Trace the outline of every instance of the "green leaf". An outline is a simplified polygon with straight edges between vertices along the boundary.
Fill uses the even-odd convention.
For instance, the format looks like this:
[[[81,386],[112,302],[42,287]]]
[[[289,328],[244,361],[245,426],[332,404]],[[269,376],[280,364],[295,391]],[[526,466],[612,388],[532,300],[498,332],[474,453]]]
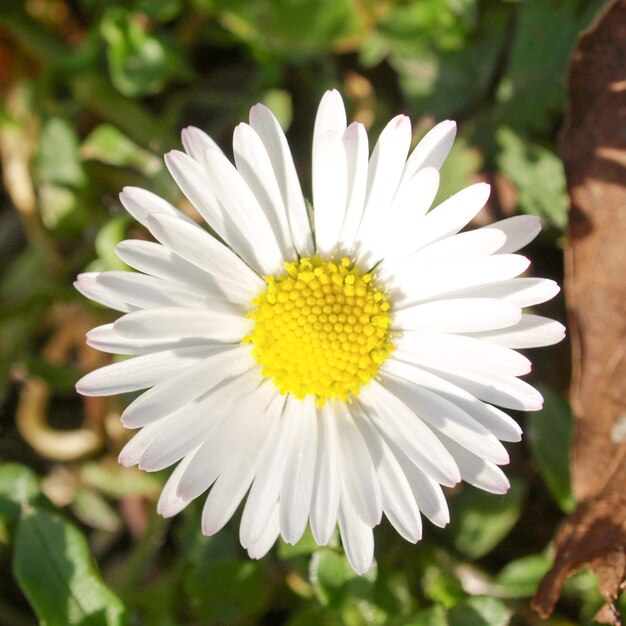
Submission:
[[[115,249],[116,245],[126,238],[126,231],[128,226],[132,221],[129,215],[123,214],[110,220],[101,227],[95,239],[95,248],[102,265],[101,270],[121,270],[128,269],[115,253]]]
[[[493,581],[497,586],[499,591],[499,595],[510,598],[523,598],[532,596],[536,592],[538,584],[550,567],[552,563],[550,558],[542,554],[538,554],[520,558],[506,565],[495,577]]]
[[[157,93],[171,77],[186,75],[187,69],[184,59],[178,55],[161,39],[147,30],[144,16],[139,13],[133,13],[118,6],[108,10],[101,24],[101,32],[107,43],[107,58],[112,82],[122,94],[132,97],[138,97]]]
[[[576,506],[576,502],[571,490],[570,473],[570,453],[573,439],[574,419],[570,406],[566,401],[548,388],[544,386],[540,390],[544,397],[544,407],[542,412],[528,414],[526,440],[537,463],[548,488],[558,506],[566,513],[572,513]]]
[[[0,466],[0,517],[10,522],[15,521],[18,517],[23,506],[33,502],[40,495],[39,480],[36,474],[29,468],[23,465],[16,463],[2,463]]]
[[[513,184],[517,191],[519,207],[524,213],[538,215],[549,221],[559,230],[563,230],[567,222],[567,204],[566,183],[563,165],[559,157],[550,150],[532,142],[526,141],[509,128],[503,127],[498,130],[496,137],[499,150],[496,161],[500,170]]]
[[[52,117],[45,122],[39,135],[38,150],[36,157],[36,168],[38,179],[42,182],[77,188],[83,186],[86,182],[86,178],[80,159],[78,149],[78,137],[73,127],[65,119],[58,117]]]
[[[344,605],[348,612],[352,614],[352,609],[347,607],[346,603],[356,600],[362,601],[373,605],[376,590],[375,585],[378,570],[373,566],[364,576],[359,576],[353,571],[344,555],[340,554],[329,548],[321,548],[314,553],[311,559],[309,569],[309,578],[316,596],[324,606],[338,607]]]
[[[246,0],[216,0],[211,3],[216,11],[221,12],[220,22],[239,38],[261,53],[287,54],[291,56],[329,51],[335,47],[357,39],[362,34],[364,26],[362,18],[352,2],[348,0],[318,0],[314,2],[287,0],[257,0],[253,2]]]
[[[443,35],[430,43],[431,34],[418,30],[414,39],[398,46],[396,40],[391,43],[394,50],[390,60],[399,73],[399,80],[404,92],[408,97],[412,110],[419,114],[427,112],[439,119],[450,117],[455,118],[469,110],[486,97],[504,46],[511,9],[498,3],[483,3],[478,13],[473,2],[456,12],[449,10],[447,20],[440,18],[447,13],[438,10]],[[413,12],[424,9],[418,3],[409,6]],[[416,50],[410,50],[411,44]]]
[[[407,622],[406,626],[449,626],[445,609],[442,606],[436,605],[427,609],[420,611]]]
[[[339,616],[334,612],[319,606],[313,605],[307,605],[301,610],[292,615],[286,626],[344,626]]]
[[[382,567],[379,568],[376,583],[376,595],[377,603],[391,614],[401,616],[405,616],[411,613],[415,609],[415,604],[413,586],[406,571],[397,571]]]
[[[429,564],[423,566],[423,573],[421,582],[424,595],[430,599],[446,608],[451,607],[455,605],[466,596],[459,580],[454,574],[447,559],[444,558],[440,560],[431,560]]]
[[[72,511],[80,521],[92,528],[104,530],[108,532],[117,532],[121,530],[123,526],[120,516],[115,509],[96,491],[82,487],[77,487],[74,500],[71,506]]]
[[[101,124],[92,131],[83,143],[80,149],[81,156],[88,160],[97,160],[104,163],[120,167],[131,167],[149,177],[154,175],[161,170],[161,159],[150,152],[140,147],[117,128],[109,124]]]
[[[550,132],[555,122],[559,123],[565,104],[566,69],[579,32],[586,27],[603,4],[603,0],[591,0],[584,2],[573,0],[528,0],[517,7],[513,43],[505,74],[498,88],[497,97],[499,104],[497,108],[498,117],[513,128],[539,133]]]
[[[49,229],[55,231],[55,234],[70,235],[79,233],[84,225],[86,214],[85,208],[74,190],[60,185],[47,183],[40,185],[38,191],[39,208],[44,225]]]
[[[143,13],[152,19],[159,22],[168,22],[174,19],[180,14],[183,9],[183,0],[135,0],[134,7],[136,11]]]
[[[517,522],[521,513],[526,491],[525,487],[521,481],[512,480],[510,489],[506,495],[494,495],[472,487],[468,485],[463,485],[462,491],[450,501],[452,522],[444,533],[444,537],[453,544],[456,549],[468,558],[473,559],[479,558],[490,552],[509,532]]]
[[[128,623],[125,608],[115,594],[106,587],[97,571],[84,536],[78,529],[55,514],[36,509],[30,509],[23,514],[18,523],[14,559],[14,573],[17,581],[41,622],[49,626],[121,626]]]
[[[238,622],[263,612],[267,604],[268,590],[264,575],[265,564],[260,561],[222,560],[205,560],[190,570],[185,578],[185,590],[189,600],[191,612],[205,623]]]
[[[119,498],[132,496],[141,497],[156,498],[162,489],[164,479],[157,474],[142,472],[135,467],[129,468],[123,467],[115,462],[102,462],[88,462],[83,464],[81,470],[81,483],[86,486],[95,489],[112,498]]]
[[[485,596],[477,596],[468,599],[463,602],[449,611],[448,616],[448,622],[449,626],[508,626],[511,613],[505,604],[499,600]]]
[[[338,606],[344,598],[347,584],[357,576],[350,566],[345,556],[327,548],[322,548],[315,552],[311,560],[309,574],[311,583],[318,598],[323,605]]]

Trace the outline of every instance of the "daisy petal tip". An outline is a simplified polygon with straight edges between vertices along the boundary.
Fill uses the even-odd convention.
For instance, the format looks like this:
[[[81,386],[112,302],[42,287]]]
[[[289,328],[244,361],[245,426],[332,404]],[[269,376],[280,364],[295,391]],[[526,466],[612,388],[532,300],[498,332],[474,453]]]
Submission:
[[[95,375],[98,371],[96,370],[87,374],[77,381],[75,385],[76,391],[81,395],[87,397],[96,397],[102,395],[98,386]]]
[[[480,182],[475,184],[475,188],[479,194],[484,195],[485,197],[485,201],[489,198],[491,191],[491,186],[489,183],[485,182]]]
[[[250,108],[249,118],[252,125],[254,120],[260,120],[265,117],[269,116],[274,117],[271,111],[268,107],[261,103],[257,103]]]
[[[452,135],[452,140],[456,136],[457,130],[457,124],[455,120],[448,119],[441,122],[440,124],[444,133]]]
[[[212,524],[208,524],[203,521],[201,524],[201,529],[202,535],[209,537],[214,535],[219,531],[221,527],[219,528],[215,528]]]
[[[124,186],[120,192],[119,191],[118,197],[122,203],[123,204],[132,194],[133,187],[131,186]]]
[[[198,128],[192,125],[188,125],[181,130],[181,137],[185,139],[192,137],[194,134],[198,133],[202,133],[202,131]]]
[[[510,487],[510,483],[507,478],[502,478],[504,479],[498,482],[499,483],[494,484],[490,490],[490,492],[496,495],[505,495],[509,491]]]
[[[120,417],[120,422],[124,428],[131,429],[137,428],[137,427],[129,417],[125,415],[124,411]]]
[[[166,519],[173,517],[179,513],[184,507],[183,503],[173,500],[175,501],[167,501],[163,502],[159,501],[157,505],[157,513]]]
[[[137,460],[124,448],[120,452],[118,456],[118,463],[124,467],[131,467],[137,464]]]
[[[357,575],[362,576],[366,575],[369,572],[373,565],[373,558],[367,558],[351,559],[348,555],[348,560],[352,568]]]
[[[87,388],[84,382],[84,377],[80,379],[75,383],[75,389],[77,393],[84,396],[89,395],[85,392]]]
[[[170,170],[175,169],[180,166],[184,166],[185,157],[190,158],[192,157],[187,157],[187,155],[178,150],[173,149],[165,153],[163,157],[166,165]]]
[[[442,514],[433,517],[430,521],[436,526],[440,528],[444,528],[448,526],[450,522],[450,518],[449,514],[444,515]]]

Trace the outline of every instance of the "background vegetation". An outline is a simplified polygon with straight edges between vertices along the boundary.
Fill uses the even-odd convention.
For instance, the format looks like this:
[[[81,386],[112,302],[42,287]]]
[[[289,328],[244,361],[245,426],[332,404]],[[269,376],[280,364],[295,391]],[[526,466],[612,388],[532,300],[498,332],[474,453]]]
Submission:
[[[449,492],[453,522],[443,532],[426,523],[424,540],[415,546],[402,541],[385,522],[376,532],[376,566],[365,578],[353,575],[337,543],[320,549],[306,536],[295,548],[282,543],[260,562],[249,561],[238,545],[236,518],[215,538],[201,537],[197,502],[172,522],[157,517],[154,504],[168,472],[149,475],[117,466],[116,456],[129,434],[118,425],[119,409],[130,399],[80,399],[72,388],[80,373],[106,362],[83,344],[84,330],[111,319],[111,313],[84,300],[70,286],[78,271],[121,268],[113,246],[122,239],[147,235],[124,214],[116,195],[125,184],[143,186],[186,208],[163,165],[161,153],[180,146],[178,130],[191,123],[206,129],[228,152],[232,130],[256,101],[270,105],[286,128],[305,190],[309,185],[311,131],[318,100],[326,88],[339,87],[351,113],[376,136],[389,118],[401,111],[412,116],[416,140],[437,121],[451,117],[460,123],[459,137],[443,171],[442,198],[478,179],[492,183],[493,194],[482,223],[522,212],[542,215],[545,230],[529,250],[535,274],[562,281],[561,249],[566,221],[565,180],[556,145],[566,103],[565,70],[577,36],[603,4],[598,0],[7,0],[0,3],[0,154],[4,188],[0,195],[0,394],[0,626],[47,624],[51,626],[140,624],[150,626],[237,624],[436,626],[538,625],[528,601],[551,562],[550,538],[561,517],[575,508],[569,482],[570,412],[562,397],[570,370],[567,345],[536,351],[534,380],[547,396],[544,412],[517,416],[526,432],[523,444],[510,446],[512,490],[505,496],[488,495],[465,485]],[[602,602],[592,577],[584,572],[569,581],[558,613],[546,623],[561,626],[588,623]],[[564,304],[560,299],[542,308],[543,313],[564,320]]]

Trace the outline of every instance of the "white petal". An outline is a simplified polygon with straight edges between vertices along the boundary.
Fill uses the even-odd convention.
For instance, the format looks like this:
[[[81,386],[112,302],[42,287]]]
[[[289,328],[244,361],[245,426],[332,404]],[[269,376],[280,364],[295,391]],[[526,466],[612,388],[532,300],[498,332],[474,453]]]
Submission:
[[[99,274],[96,278],[96,283],[113,293],[122,301],[134,308],[183,307],[201,308],[206,306],[209,301],[208,295],[203,296],[184,286],[151,276],[135,272],[125,271],[107,271]]]
[[[314,397],[309,395],[301,403],[300,415],[298,417],[299,427],[296,431],[287,463],[288,469],[284,476],[280,496],[280,522],[281,534],[286,543],[295,544],[302,537],[308,521],[310,510],[315,473],[317,444],[317,416]]]
[[[540,393],[527,383],[513,376],[503,376],[483,374],[455,369],[435,370],[435,374],[449,381],[474,395],[481,400],[509,409],[525,411],[533,411],[540,410],[543,405],[543,399]]]
[[[406,404],[419,417],[439,433],[445,435],[470,451],[494,463],[504,464],[509,462],[509,456],[506,450],[495,436],[463,410],[453,403],[430,391],[408,382],[386,376],[382,380],[383,384]]]
[[[504,473],[496,465],[485,460],[473,454],[452,440],[444,438],[444,443],[455,459],[460,469],[463,480],[474,486],[491,493],[498,494],[503,494],[508,491],[510,484]]]
[[[450,120],[446,120],[439,123],[422,138],[410,155],[406,163],[403,175],[403,183],[409,180],[419,170],[426,167],[434,167],[438,169],[442,166],[452,147],[456,133],[456,123]]]
[[[126,186],[119,195],[120,201],[125,208],[138,222],[147,227],[147,218],[151,215],[161,214],[168,215],[174,218],[179,219],[197,227],[194,221],[165,200],[151,192],[140,188]]]
[[[208,437],[210,437],[215,428],[235,410],[240,402],[240,396],[236,395],[241,389],[243,397],[252,389],[251,385],[258,386],[259,381],[257,376],[243,375],[216,389],[213,389],[194,401],[182,406],[178,411],[167,416],[168,427],[160,432],[147,447],[139,462],[139,468],[148,471],[158,471],[176,462]]]
[[[83,395],[90,396],[99,396],[110,395],[143,389],[150,387],[195,364],[212,353],[215,349],[205,346],[178,348],[139,356],[99,368],[82,377],[76,384],[77,391]]]
[[[98,282],[97,279],[100,274],[99,272],[88,272],[79,274],[73,285],[84,296],[109,308],[123,312],[131,312],[138,308],[124,301],[120,296],[110,289]]]
[[[193,229],[168,217],[157,216],[148,219],[151,231],[158,240],[190,263],[214,276],[219,282],[224,281],[240,285],[243,291],[242,298],[257,295],[264,286],[262,279],[247,265],[228,248],[219,242],[205,231],[198,228]]]
[[[389,209],[387,217],[379,225],[377,238],[373,252],[373,256],[377,259],[384,259],[385,264],[389,266],[409,255],[415,249],[414,245],[416,234],[420,229],[423,218],[434,200],[439,186],[439,172],[434,168],[424,168],[416,173],[403,187],[399,188]]]
[[[165,154],[164,160],[170,173],[183,193],[194,206],[206,222],[221,236],[230,244],[227,238],[223,236],[229,224],[228,216],[224,210],[209,184],[203,165],[185,153],[173,150]]]
[[[277,239],[284,260],[291,260],[295,255],[294,244],[292,240],[287,213],[268,153],[260,138],[254,129],[247,124],[241,123],[235,129],[233,143],[235,162],[238,170],[259,203]]]
[[[541,230],[541,223],[539,217],[530,215],[522,215],[520,216],[514,216],[497,222],[484,227],[485,228],[498,230],[502,232],[506,235],[506,242],[498,252],[501,253],[512,253],[516,252],[528,244],[538,235]]]
[[[157,512],[161,515],[166,518],[172,517],[184,509],[189,503],[183,500],[176,495],[176,490],[179,478],[185,470],[197,450],[197,448],[186,455],[179,463],[170,476],[163,488],[157,504]]]
[[[259,540],[270,518],[275,504],[278,500],[286,471],[290,451],[298,425],[301,409],[298,399],[289,394],[286,400],[285,408],[279,422],[270,437],[272,445],[266,447],[260,459],[255,479],[249,493],[242,517],[240,529],[240,542],[244,549]]]
[[[216,425],[210,436],[202,445],[198,453],[179,483],[178,495],[186,500],[194,499],[206,491],[224,470],[226,466],[234,457],[239,459],[238,465],[251,468],[250,479],[244,490],[246,490],[254,475],[255,464],[250,462],[251,450],[247,450],[247,454],[243,454],[251,437],[258,437],[263,414],[276,390],[269,382],[244,393],[239,393],[233,401],[227,419]],[[206,531],[210,527],[205,525],[203,533],[212,534]]]
[[[545,317],[528,314],[524,314],[518,323],[508,328],[472,334],[472,336],[504,347],[520,349],[552,345],[561,341],[565,336],[565,327],[559,322]]]
[[[302,192],[292,157],[284,134],[277,120],[268,108],[258,103],[250,110],[250,124],[260,137],[264,144],[270,158],[287,212],[292,239],[297,250],[302,257],[313,253],[313,239]]]
[[[141,272],[173,282],[180,283],[186,287],[201,293],[207,288],[214,292],[216,284],[212,277],[192,264],[182,258],[169,248],[154,242],[142,240],[125,240],[118,244],[115,249],[117,256],[125,263]]]
[[[202,166],[204,153],[208,148],[216,149],[221,151],[216,142],[206,133],[197,127],[190,126],[183,129],[181,133],[182,142],[186,152],[190,156]]]
[[[392,357],[382,364],[381,373],[388,372],[397,377],[404,379],[422,387],[429,389],[458,406],[465,411],[502,441],[520,441],[522,430],[514,420],[500,409],[484,403],[460,387],[438,376]]]
[[[247,346],[238,346],[233,348],[228,347],[204,359],[185,372],[177,372],[136,399],[126,408],[121,417],[122,423],[127,427],[139,427],[163,417],[184,406],[219,384],[232,377],[236,377],[253,368],[254,362]]]
[[[253,479],[255,473],[259,455],[272,431],[284,403],[283,399],[274,387],[274,399],[262,416],[256,416],[260,421],[260,428],[243,435],[238,446],[233,449],[238,452],[233,455],[231,450],[231,459],[224,467],[219,477],[213,486],[206,501],[202,515],[202,527],[204,535],[212,535],[219,531],[231,518],[247,491]],[[275,535],[267,549],[275,542]],[[272,517],[267,524],[272,525]],[[263,533],[259,542],[263,539]]]
[[[148,446],[171,424],[170,415],[168,417],[149,424],[140,429],[125,445],[120,452],[118,456],[118,462],[125,467],[130,467],[139,463]]]
[[[327,402],[319,409],[318,419],[317,462],[311,507],[310,519],[311,529],[316,542],[320,545],[326,545],[329,540],[336,525],[341,489],[341,470],[339,446],[334,413],[330,407],[331,402]]]
[[[455,299],[434,301],[405,308],[393,313],[392,329],[431,332],[463,333],[474,332],[512,327],[520,320],[522,315],[520,308],[508,303],[496,299],[484,298],[461,298]]]
[[[347,197],[347,166],[345,150],[340,135],[329,131],[319,137],[316,154],[316,159],[313,163],[313,199],[315,227],[316,250],[323,254],[330,254],[336,247],[345,217]]]
[[[351,503],[347,493],[342,493],[338,519],[341,537],[342,542],[348,561],[355,572],[361,575],[366,573],[371,566],[373,558],[374,546],[374,541],[371,527],[361,520]]]
[[[283,261],[280,247],[272,229],[261,207],[245,181],[229,160],[219,150],[209,149],[204,154],[207,179],[223,207],[227,211],[229,223],[226,231],[220,234],[224,239],[249,265],[262,274],[273,274],[281,268]]]
[[[317,158],[320,139],[328,130],[342,136],[347,124],[345,108],[340,94],[335,88],[324,93],[319,105],[315,121],[313,135],[313,162]]]
[[[542,303],[552,298],[559,293],[560,288],[556,282],[548,279],[523,277],[505,280],[479,285],[469,286],[464,289],[460,289],[447,295],[455,297],[486,297],[497,298],[523,308]]]
[[[395,347],[394,356],[399,360],[418,365],[440,369],[455,368],[489,374],[519,376],[531,371],[531,363],[525,356],[510,349],[499,346],[466,336],[441,333],[431,333],[411,331],[405,331],[403,336],[395,340]]]
[[[495,253],[505,242],[505,234],[496,230],[478,229],[445,238],[430,244],[396,261],[392,258],[383,260],[378,270],[381,277],[389,276],[399,284],[406,280],[413,280],[416,275],[421,277],[426,269],[430,270],[440,265],[463,264],[471,260],[482,258]],[[408,251],[403,250],[403,255]]]
[[[473,219],[484,206],[489,196],[490,188],[487,183],[477,183],[462,190],[446,200],[427,214],[422,221],[420,231],[416,233],[413,250],[417,250],[431,243],[456,234]]]
[[[163,307],[132,312],[121,317],[114,324],[114,329],[121,334],[133,339],[145,339],[149,341],[158,338],[164,340],[178,338],[195,337],[225,344],[239,342],[251,329],[253,323],[242,314],[204,309],[193,309],[181,307]]]
[[[185,341],[178,338],[173,338],[169,341],[158,338],[150,342],[140,339],[131,339],[121,334],[113,328],[114,324],[106,324],[95,328],[89,331],[86,336],[86,343],[90,346],[96,349],[104,352],[122,355],[137,355],[177,348],[183,348],[204,345],[209,345],[209,341],[201,342],[195,338],[187,338]]]
[[[498,281],[507,280],[519,275],[527,269],[530,263],[528,259],[519,255],[499,254],[456,264],[444,265],[435,268],[426,275],[422,274],[419,281],[403,282],[394,279],[394,284],[398,285],[398,300],[399,306],[403,307],[429,299],[457,296],[461,289],[468,290],[472,287]]]
[[[265,528],[257,541],[248,546],[247,551],[250,558],[255,559],[260,559],[267,554],[276,541],[279,535],[280,526],[279,525],[279,510],[278,503],[276,503],[273,509]]]
[[[414,543],[420,539],[422,534],[422,525],[419,510],[406,477],[394,454],[372,425],[367,421],[355,415],[355,420],[367,445],[372,457],[381,489],[383,509],[393,526],[405,539]]]
[[[378,482],[370,454],[352,416],[342,402],[335,402],[334,410],[341,454],[342,473],[342,482],[345,493],[341,496],[350,498],[355,511],[366,524],[371,527],[379,523],[382,515],[382,499]]]
[[[368,385],[362,388],[358,398],[359,404],[363,405],[363,413],[387,441],[396,445],[421,469],[434,479],[446,486],[453,486],[460,481],[460,475],[457,467],[452,458],[436,436],[403,402],[375,381],[371,381]]]
[[[365,250],[372,250],[376,241],[377,230],[387,217],[389,207],[396,193],[410,144],[411,138],[411,125],[409,119],[403,115],[399,115],[390,121],[382,132],[370,158],[368,169],[367,196],[365,206],[365,210],[357,238]]]
[[[340,237],[340,245],[346,252],[351,249],[361,223],[364,209],[367,189],[368,165],[368,139],[366,130],[362,124],[354,121],[344,132],[343,141],[347,162],[348,198],[344,221]]]
[[[421,470],[414,464],[395,446],[390,446],[408,481],[420,512],[425,516],[434,524],[439,527],[444,527],[450,522],[450,516],[447,502],[440,485]]]

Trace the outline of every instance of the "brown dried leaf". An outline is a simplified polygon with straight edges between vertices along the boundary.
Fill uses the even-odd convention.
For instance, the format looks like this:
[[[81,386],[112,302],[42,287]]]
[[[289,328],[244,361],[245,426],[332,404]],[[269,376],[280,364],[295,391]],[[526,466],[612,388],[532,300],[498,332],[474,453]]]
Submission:
[[[577,418],[572,464],[573,490],[580,503],[578,510],[564,522],[555,537],[557,550],[554,566],[541,583],[532,605],[545,618],[552,612],[567,576],[587,566],[600,577],[600,589],[607,602],[595,619],[611,624],[623,624],[615,606],[626,581],[626,439],[623,426],[626,408],[626,0],[614,0],[579,41],[571,63],[569,79],[570,104],[561,144],[571,201],[569,224],[570,243],[566,253],[566,285],[573,352],[572,406]]]

